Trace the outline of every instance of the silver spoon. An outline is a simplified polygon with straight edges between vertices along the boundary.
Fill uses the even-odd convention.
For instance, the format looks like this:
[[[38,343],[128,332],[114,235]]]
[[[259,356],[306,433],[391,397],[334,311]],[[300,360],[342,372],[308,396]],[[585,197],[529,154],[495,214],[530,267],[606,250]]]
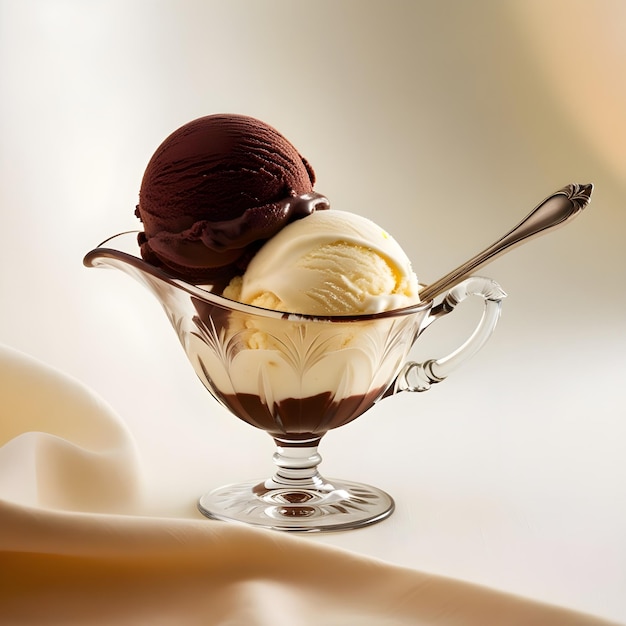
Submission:
[[[589,203],[593,188],[593,184],[570,184],[548,197],[514,228],[493,244],[475,256],[430,285],[424,287],[419,293],[421,301],[429,301],[456,285],[479,268],[516,246],[530,239],[543,234],[565,224],[579,214]]]

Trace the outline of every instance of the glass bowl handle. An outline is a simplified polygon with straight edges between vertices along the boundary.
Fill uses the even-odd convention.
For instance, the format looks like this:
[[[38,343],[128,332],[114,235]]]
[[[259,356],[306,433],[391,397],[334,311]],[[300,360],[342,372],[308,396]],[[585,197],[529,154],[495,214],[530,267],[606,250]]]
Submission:
[[[410,361],[404,365],[387,395],[391,395],[403,391],[418,392],[427,391],[433,384],[441,382],[454,370],[479,351],[492,334],[500,317],[501,305],[506,294],[496,282],[488,278],[480,277],[470,277],[448,291],[441,302],[432,309],[426,321],[426,327],[437,319],[450,313],[464,300],[472,295],[484,299],[484,307],[482,316],[471,336],[458,348],[447,356],[437,359],[431,359],[421,363]]]

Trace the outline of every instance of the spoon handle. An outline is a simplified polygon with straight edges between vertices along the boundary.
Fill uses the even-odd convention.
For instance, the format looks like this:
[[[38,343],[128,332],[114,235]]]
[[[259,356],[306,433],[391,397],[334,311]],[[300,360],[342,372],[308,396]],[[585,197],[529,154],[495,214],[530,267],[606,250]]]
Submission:
[[[493,260],[498,256],[518,245],[530,239],[563,225],[577,215],[588,205],[593,188],[593,184],[570,184],[548,197],[517,225],[505,235],[490,246],[437,281],[423,288],[420,293],[420,300],[425,301],[431,300],[457,284],[480,267]]]

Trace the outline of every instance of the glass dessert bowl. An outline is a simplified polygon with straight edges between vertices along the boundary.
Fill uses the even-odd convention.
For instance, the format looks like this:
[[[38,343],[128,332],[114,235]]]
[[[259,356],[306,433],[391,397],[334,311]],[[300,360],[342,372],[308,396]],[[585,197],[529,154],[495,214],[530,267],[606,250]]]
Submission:
[[[113,237],[85,255],[84,264],[89,267],[107,267],[120,269],[148,288],[161,304],[197,376],[212,396],[235,416],[270,435],[276,444],[274,475],[266,479],[219,487],[200,497],[198,507],[207,517],[288,531],[334,531],[360,527],[383,520],[395,510],[393,498],[380,489],[360,483],[323,477],[319,472],[318,444],[327,432],[351,422],[386,397],[404,391],[424,391],[441,380],[484,345],[497,324],[504,293],[495,281],[480,277],[469,278],[447,292],[438,304],[428,300],[407,308],[370,315],[322,317],[283,313],[238,303],[171,276],[139,258],[133,232]],[[449,356],[420,363],[408,360],[409,351],[424,330],[434,321],[450,313],[469,295],[484,299],[483,315],[471,337]]]

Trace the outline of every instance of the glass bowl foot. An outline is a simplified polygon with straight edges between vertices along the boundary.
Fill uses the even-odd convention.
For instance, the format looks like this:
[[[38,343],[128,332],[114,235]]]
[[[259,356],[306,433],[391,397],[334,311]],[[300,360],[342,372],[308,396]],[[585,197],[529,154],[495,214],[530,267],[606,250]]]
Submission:
[[[315,488],[308,486],[288,486],[276,485],[272,480],[260,483],[253,481],[221,487],[210,492],[201,497],[198,504],[199,511],[210,518],[226,521],[235,521],[276,530],[299,532],[315,532],[349,530],[379,522],[391,515],[395,507],[393,499],[382,490],[363,484],[329,479]]]

